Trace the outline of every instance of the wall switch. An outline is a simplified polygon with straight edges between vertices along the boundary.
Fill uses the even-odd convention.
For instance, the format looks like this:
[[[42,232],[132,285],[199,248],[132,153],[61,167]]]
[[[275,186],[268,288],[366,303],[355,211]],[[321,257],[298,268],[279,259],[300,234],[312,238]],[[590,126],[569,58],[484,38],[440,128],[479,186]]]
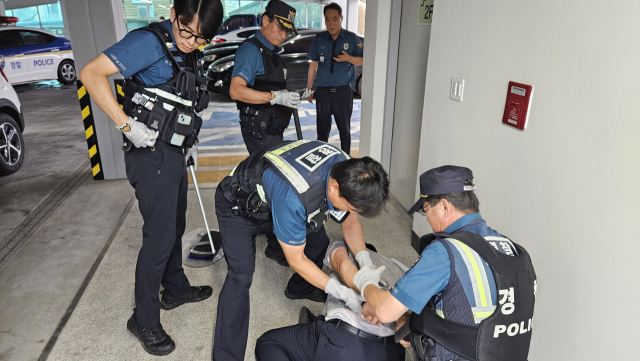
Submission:
[[[462,102],[463,98],[464,80],[463,78],[452,78],[451,81],[450,99],[457,101]]]

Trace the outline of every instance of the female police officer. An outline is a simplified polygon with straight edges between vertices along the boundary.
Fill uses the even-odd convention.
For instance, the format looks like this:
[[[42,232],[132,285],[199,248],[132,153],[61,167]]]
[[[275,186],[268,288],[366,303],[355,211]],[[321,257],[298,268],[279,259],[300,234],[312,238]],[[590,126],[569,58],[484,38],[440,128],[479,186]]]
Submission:
[[[170,20],[154,24],[130,33],[84,67],[80,75],[81,80],[97,105],[110,117],[125,136],[125,160],[127,176],[135,192],[144,221],[143,240],[136,267],[135,296],[136,307],[126,327],[139,339],[147,352],[154,355],[167,355],[175,349],[175,343],[164,331],[160,323],[160,308],[171,309],[188,302],[199,302],[211,296],[212,290],[210,286],[191,287],[181,265],[181,238],[184,231],[188,185],[185,160],[191,158],[197,163],[197,136],[202,120],[195,114],[207,107],[209,98],[205,85],[200,52],[193,52],[214,36],[222,22],[223,10],[220,0],[176,0],[171,12]],[[107,77],[120,71],[126,79],[124,104],[122,110],[114,97]],[[165,290],[161,301],[158,296],[161,283]]]

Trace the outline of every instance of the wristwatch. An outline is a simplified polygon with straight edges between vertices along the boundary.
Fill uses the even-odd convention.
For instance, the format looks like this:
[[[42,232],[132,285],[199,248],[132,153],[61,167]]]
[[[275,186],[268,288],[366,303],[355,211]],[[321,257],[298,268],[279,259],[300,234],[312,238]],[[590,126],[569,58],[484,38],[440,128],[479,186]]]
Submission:
[[[272,90],[270,93],[270,100],[276,99],[275,98],[276,96],[274,92]]]

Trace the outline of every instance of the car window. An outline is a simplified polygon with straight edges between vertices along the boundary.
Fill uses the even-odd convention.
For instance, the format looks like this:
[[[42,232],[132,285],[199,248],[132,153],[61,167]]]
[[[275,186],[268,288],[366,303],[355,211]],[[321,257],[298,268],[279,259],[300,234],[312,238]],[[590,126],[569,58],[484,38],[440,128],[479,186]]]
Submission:
[[[306,53],[308,52],[315,36],[305,36],[307,37],[294,38],[282,46],[284,50],[283,54]]]
[[[0,31],[0,49],[15,48],[21,46],[21,39],[17,30],[10,30],[8,31]]]
[[[30,31],[20,31],[20,36],[21,34],[23,46],[43,45],[51,42],[46,34]]]
[[[247,38],[255,34],[257,30],[258,29],[253,29],[255,30],[249,30],[241,32],[240,31],[237,35],[238,38]]]

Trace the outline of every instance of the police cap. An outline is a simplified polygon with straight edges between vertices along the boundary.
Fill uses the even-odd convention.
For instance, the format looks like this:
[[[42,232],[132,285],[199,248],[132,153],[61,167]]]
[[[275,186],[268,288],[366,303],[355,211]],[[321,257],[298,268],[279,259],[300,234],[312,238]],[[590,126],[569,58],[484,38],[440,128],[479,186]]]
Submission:
[[[409,210],[409,214],[414,213],[421,208],[426,197],[430,195],[436,195],[454,193],[460,193],[466,191],[474,191],[477,187],[469,185],[465,185],[464,182],[473,178],[473,173],[469,168],[449,165],[445,165],[425,172],[420,177],[420,197],[413,207]]]
[[[293,32],[297,35],[298,34],[297,30],[294,25],[296,10],[284,2],[279,0],[271,0],[267,5],[265,9],[265,13],[269,13],[274,15],[275,19],[277,19],[281,27],[291,32]]]

